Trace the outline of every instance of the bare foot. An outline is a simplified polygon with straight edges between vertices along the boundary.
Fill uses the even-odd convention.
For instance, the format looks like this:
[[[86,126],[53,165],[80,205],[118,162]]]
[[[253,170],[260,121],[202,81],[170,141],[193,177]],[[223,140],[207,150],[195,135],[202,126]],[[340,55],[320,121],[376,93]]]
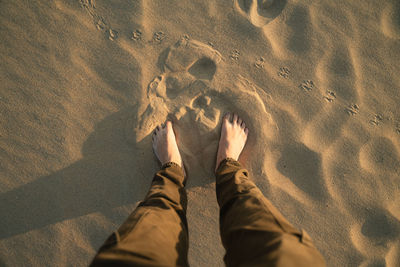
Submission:
[[[217,155],[216,167],[215,172],[222,161],[228,157],[233,159],[238,160],[247,140],[248,132],[249,131],[244,122],[237,114],[233,114],[227,113],[223,118],[222,124],[221,133]]]
[[[153,143],[153,149],[155,154],[163,166],[167,162],[173,162],[177,164],[183,168],[183,164],[181,156],[177,145],[176,140],[171,121],[167,121],[163,126],[157,126],[153,133],[152,137]]]

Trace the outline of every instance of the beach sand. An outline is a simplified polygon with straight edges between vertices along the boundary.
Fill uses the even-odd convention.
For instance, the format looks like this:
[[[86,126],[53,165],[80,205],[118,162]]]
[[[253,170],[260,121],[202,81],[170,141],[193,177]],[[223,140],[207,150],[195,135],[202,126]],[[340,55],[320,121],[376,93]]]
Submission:
[[[295,226],[308,232],[330,266],[400,266],[400,4],[396,1],[241,0],[221,1],[130,1],[80,0],[30,1],[0,1],[0,81],[0,266],[86,266],[107,237],[124,221],[146,194],[153,174],[159,167],[151,146],[150,132],[167,118],[173,120],[178,142],[189,176],[188,185],[189,261],[192,266],[223,266],[224,249],[221,244],[218,229],[219,211],[216,200],[213,172],[221,119],[225,112],[234,111],[244,118],[250,130],[248,142],[240,160],[252,172],[252,178],[262,191]]]

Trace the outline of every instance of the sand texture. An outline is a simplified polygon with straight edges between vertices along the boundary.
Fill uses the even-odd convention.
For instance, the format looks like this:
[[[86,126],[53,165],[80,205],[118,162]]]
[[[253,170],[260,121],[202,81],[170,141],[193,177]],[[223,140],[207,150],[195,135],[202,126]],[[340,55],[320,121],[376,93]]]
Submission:
[[[136,1],[76,0],[32,1],[0,1],[0,262],[0,266],[86,266],[109,234],[121,224],[147,192],[153,174],[159,167],[151,148],[151,130],[167,118],[173,119],[179,146],[189,175],[187,187],[189,200],[188,217],[190,236],[189,260],[192,266],[222,266],[224,250],[220,241],[213,171],[222,115],[228,111],[235,111],[243,117],[250,130],[249,139],[241,158],[261,190],[295,226],[308,232],[330,266],[400,266],[400,1],[244,0],[206,1],[202,0],[140,0]]]

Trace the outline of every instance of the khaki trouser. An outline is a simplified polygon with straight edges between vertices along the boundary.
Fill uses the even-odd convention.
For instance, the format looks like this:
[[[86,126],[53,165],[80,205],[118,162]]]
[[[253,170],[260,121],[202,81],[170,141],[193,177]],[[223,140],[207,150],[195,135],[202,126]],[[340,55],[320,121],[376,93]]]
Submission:
[[[315,247],[307,234],[294,228],[264,196],[254,183],[250,181],[248,171],[241,166],[239,162],[232,159],[226,159],[220,165],[216,174],[216,190],[218,203],[220,207],[220,228],[221,238],[226,251],[224,259],[226,266],[325,266],[324,259]],[[154,176],[151,187],[146,197],[116,232],[108,238],[95,257],[90,266],[188,266],[188,228],[186,218],[187,197],[184,187],[185,183],[182,169],[176,163],[167,163]]]

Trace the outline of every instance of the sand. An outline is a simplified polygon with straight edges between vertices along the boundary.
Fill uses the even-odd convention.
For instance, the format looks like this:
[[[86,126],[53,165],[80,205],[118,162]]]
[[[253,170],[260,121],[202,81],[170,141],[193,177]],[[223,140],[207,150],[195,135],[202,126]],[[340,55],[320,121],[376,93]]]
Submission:
[[[151,149],[150,131],[167,118],[172,119],[189,177],[187,188],[189,198],[188,217],[190,236],[189,260],[192,266],[222,266],[224,250],[220,242],[213,171],[221,118],[226,111],[236,111],[244,118],[250,129],[249,140],[240,159],[253,175],[253,179],[263,192],[294,225],[307,231],[330,266],[400,266],[400,6],[397,1],[277,1],[236,0],[228,1],[107,1],[82,0],[81,1],[0,1],[0,111],[0,266],[86,266],[109,234],[121,224],[147,192],[153,174],[159,167]]]

